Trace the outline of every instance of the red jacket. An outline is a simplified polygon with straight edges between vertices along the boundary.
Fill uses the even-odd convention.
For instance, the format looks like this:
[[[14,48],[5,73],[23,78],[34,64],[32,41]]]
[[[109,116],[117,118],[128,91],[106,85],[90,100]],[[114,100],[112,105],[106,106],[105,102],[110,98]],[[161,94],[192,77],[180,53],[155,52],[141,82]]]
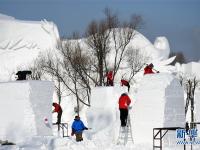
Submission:
[[[60,105],[56,103],[53,103],[54,108],[55,106],[54,112],[58,112],[62,111],[62,109]]]
[[[153,72],[151,67],[147,66],[144,68],[144,75],[147,74],[154,74],[154,72]]]
[[[109,71],[106,76],[107,76],[107,79],[112,81],[113,79],[113,71]]]
[[[122,85],[127,86],[129,84],[128,81],[127,81],[123,79],[121,79],[121,85],[124,86]]]
[[[119,105],[119,109],[128,109],[128,107],[131,102],[131,100],[127,94],[122,94],[119,99],[118,103]]]

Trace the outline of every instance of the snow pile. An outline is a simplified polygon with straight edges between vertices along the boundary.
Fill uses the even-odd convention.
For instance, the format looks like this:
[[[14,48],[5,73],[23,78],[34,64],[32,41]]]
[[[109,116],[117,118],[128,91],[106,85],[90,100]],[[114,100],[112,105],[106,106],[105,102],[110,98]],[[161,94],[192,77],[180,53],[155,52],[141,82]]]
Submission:
[[[37,136],[52,135],[51,123],[52,121],[52,106],[53,86],[52,82],[44,81],[17,81],[15,82],[8,82],[0,83],[0,92],[1,90],[0,97],[1,101],[0,102],[0,106],[2,106],[0,110],[0,116],[1,120],[0,129],[0,140],[8,140],[14,142],[20,142],[31,136]],[[48,119],[49,123],[44,124],[44,118]]]
[[[26,69],[28,66],[30,64],[37,58],[39,53],[49,50],[54,50],[57,48],[59,39],[59,35],[58,30],[56,26],[53,22],[47,22],[46,20],[42,21],[24,21],[18,20],[8,16],[2,15],[0,13],[0,61],[1,59],[0,68],[0,80],[2,81],[6,81],[10,80],[10,76],[14,71],[16,74],[17,69]]]
[[[132,121],[134,142],[137,144],[140,143],[149,143],[151,146],[153,141],[152,136],[153,128],[166,127],[184,127],[185,123],[184,97],[183,90],[178,80],[169,74],[160,73],[160,74],[145,75],[142,80],[138,89],[138,92],[136,96],[136,101],[133,107],[134,112]],[[171,137],[173,139],[176,137],[175,133],[174,131]],[[171,140],[175,142],[176,140]]]

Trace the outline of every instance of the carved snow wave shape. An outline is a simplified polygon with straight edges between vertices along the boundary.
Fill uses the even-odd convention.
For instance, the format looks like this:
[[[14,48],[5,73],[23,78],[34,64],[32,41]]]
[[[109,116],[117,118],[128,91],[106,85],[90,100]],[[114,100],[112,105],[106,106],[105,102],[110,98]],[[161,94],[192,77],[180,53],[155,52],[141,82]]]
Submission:
[[[49,22],[45,20],[39,21],[23,21],[15,19],[2,19],[2,17],[0,17],[0,31],[1,35],[0,40],[0,49],[3,50],[17,50],[25,48],[30,49],[38,48],[42,50],[43,49],[54,49],[58,47],[59,35],[57,27],[53,22]]]
[[[36,43],[24,40],[23,38],[17,38],[19,39],[7,40],[6,40],[0,43],[0,49],[3,50],[11,50],[15,51],[23,48],[32,49],[38,48],[39,49],[38,45]]]

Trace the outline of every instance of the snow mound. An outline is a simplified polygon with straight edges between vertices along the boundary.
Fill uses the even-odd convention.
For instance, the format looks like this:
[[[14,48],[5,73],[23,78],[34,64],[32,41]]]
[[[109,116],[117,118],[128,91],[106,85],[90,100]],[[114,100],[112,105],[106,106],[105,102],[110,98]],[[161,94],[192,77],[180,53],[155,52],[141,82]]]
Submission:
[[[52,135],[51,125],[52,119],[52,112],[51,114],[52,107],[53,85],[53,83],[48,81],[18,81],[14,82],[8,82],[0,83],[0,100],[1,98],[0,105],[2,106],[0,110],[0,116],[1,120],[0,129],[0,140],[8,140],[14,142],[20,142],[24,140],[29,137],[36,136],[47,136]],[[48,119],[49,123],[44,123],[44,118]]]
[[[41,21],[24,21],[18,20],[8,16],[0,15],[0,35],[1,33],[0,40],[0,61],[1,59],[0,68],[0,80],[3,81],[9,81],[11,75],[14,71],[16,73],[17,69],[27,69],[28,65],[32,64],[33,60],[35,60],[41,52],[54,50],[58,47],[59,35],[57,27],[53,22],[49,22],[45,20]]]
[[[152,138],[153,128],[168,127],[184,127],[185,123],[184,97],[183,89],[180,84],[178,80],[171,75],[166,73],[161,73],[159,74],[145,75],[142,80],[138,89],[138,93],[136,95],[136,101],[133,107],[133,118],[132,120],[134,141],[136,144],[141,143],[150,143],[152,146]],[[172,136],[171,139],[174,139],[176,137],[175,132],[172,132]],[[171,140],[174,142],[177,140]]]

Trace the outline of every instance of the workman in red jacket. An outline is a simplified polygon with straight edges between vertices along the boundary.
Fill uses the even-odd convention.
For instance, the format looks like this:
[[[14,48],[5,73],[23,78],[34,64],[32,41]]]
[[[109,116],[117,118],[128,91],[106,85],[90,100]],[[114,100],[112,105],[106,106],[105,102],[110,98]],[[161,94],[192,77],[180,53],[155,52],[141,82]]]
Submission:
[[[144,68],[144,75],[149,74],[154,74],[155,72],[153,72],[153,69],[154,65],[152,63],[148,65]],[[157,72],[155,73],[159,73],[159,71],[155,71]]]
[[[54,106],[54,111],[53,109],[52,113],[56,113],[54,112],[58,113],[57,117],[57,121],[56,124],[60,124],[61,123],[62,109],[60,105],[56,103],[53,103],[52,106]]]
[[[128,81],[124,79],[121,79],[121,86],[127,86],[128,88],[128,93],[130,89],[130,85]]]
[[[113,86],[113,71],[108,71],[110,72],[107,72],[106,76],[107,78],[107,86]]]
[[[131,102],[131,100],[127,94],[128,93],[123,93],[120,97],[118,102],[119,106],[120,114],[121,126],[124,127],[126,126],[128,114],[128,108]]]

